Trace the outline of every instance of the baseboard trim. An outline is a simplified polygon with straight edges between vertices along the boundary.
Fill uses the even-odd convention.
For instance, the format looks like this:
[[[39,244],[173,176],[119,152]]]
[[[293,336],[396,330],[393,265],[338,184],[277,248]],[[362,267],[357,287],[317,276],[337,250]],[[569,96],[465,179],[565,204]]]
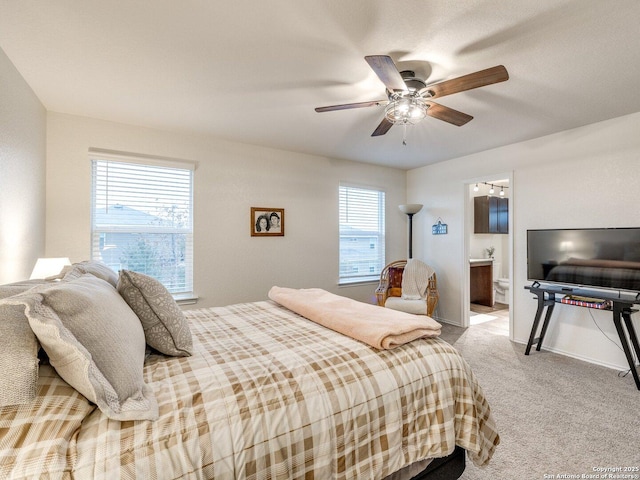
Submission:
[[[625,371],[629,369],[629,365],[625,363],[626,364],[615,364],[601,361],[570,352],[557,348],[544,346],[540,349],[547,351],[572,358],[592,364],[619,371]],[[514,342],[523,345],[527,345],[527,341],[514,340]]]

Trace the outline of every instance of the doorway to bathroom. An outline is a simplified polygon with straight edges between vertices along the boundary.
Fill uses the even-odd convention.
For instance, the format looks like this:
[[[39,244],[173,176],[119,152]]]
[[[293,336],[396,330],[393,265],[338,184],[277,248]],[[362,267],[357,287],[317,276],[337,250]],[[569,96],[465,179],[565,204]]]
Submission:
[[[512,271],[512,241],[511,216],[512,206],[510,201],[513,196],[511,174],[506,174],[474,180],[466,185],[465,192],[466,199],[465,248],[468,261],[465,302],[464,310],[466,313],[465,326],[474,327],[479,325],[499,335],[511,336],[511,312],[510,305],[512,301],[511,283]]]

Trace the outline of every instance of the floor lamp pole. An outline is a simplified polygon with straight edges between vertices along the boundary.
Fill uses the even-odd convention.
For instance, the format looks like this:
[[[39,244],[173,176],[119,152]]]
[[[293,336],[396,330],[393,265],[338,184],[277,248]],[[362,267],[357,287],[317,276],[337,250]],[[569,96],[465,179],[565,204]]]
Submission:
[[[408,216],[409,220],[409,230],[408,253],[408,258],[411,259],[412,257],[412,221],[413,215],[417,213],[422,209],[423,205],[421,204],[408,204],[404,205],[399,205],[399,209]]]
[[[408,251],[408,258],[411,259],[412,257],[412,218],[414,214],[413,213],[409,213],[408,215],[407,213],[409,220],[409,230]]]

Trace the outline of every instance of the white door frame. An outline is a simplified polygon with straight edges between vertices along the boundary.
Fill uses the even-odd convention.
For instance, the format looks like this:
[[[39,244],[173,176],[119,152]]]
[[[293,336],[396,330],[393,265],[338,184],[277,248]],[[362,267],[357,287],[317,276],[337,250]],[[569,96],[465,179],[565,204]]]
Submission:
[[[509,220],[508,246],[509,250],[508,255],[509,261],[508,270],[511,281],[511,287],[513,287],[513,250],[514,227],[513,216],[515,192],[513,178],[513,171],[510,172],[500,173],[489,175],[485,175],[464,181],[464,191],[463,200],[464,204],[463,263],[462,267],[464,284],[462,299],[462,309],[463,315],[462,322],[462,326],[466,328],[470,326],[470,270],[469,266],[470,250],[470,237],[473,233],[473,225],[474,211],[471,192],[471,186],[477,183],[490,182],[505,178],[509,180],[510,196],[508,216]],[[509,338],[513,341],[513,288],[509,288]]]

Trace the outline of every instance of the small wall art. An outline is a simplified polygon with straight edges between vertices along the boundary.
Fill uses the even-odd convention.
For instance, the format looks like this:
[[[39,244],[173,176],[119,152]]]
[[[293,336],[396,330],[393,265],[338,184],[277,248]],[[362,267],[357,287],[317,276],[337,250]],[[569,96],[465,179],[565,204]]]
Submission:
[[[275,208],[253,207],[251,209],[251,236],[284,236],[285,228],[284,217],[285,213],[284,208]]]
[[[442,222],[441,218],[438,218],[438,222],[432,226],[432,235],[443,235],[448,233],[448,225]]]

